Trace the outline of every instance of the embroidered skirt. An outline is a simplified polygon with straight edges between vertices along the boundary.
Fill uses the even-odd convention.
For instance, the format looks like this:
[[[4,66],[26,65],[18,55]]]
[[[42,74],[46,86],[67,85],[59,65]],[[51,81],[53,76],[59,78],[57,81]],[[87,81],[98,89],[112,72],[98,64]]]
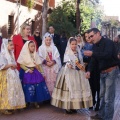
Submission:
[[[16,80],[16,82],[12,81],[14,80],[11,81],[10,82],[12,86],[10,87],[9,88],[11,88],[11,90],[8,89],[9,83],[8,85],[9,78],[7,81],[7,76],[6,77],[7,71],[5,70],[1,70],[0,73],[0,109],[2,110],[6,110],[19,109],[24,108],[26,106],[25,103],[24,94],[22,88],[21,82]],[[10,91],[12,92],[12,95],[10,95],[10,99],[8,94],[9,90]],[[12,104],[9,100],[9,98],[12,102]]]
[[[23,89],[25,96],[26,103],[27,102],[40,102],[48,100],[52,99],[51,98],[49,92],[49,91],[46,84],[44,79],[40,72],[36,69],[34,69],[33,73],[26,73],[21,70],[22,72],[21,74],[23,75],[22,80]]]
[[[63,66],[59,73],[57,79],[54,90],[53,89],[51,104],[54,106],[65,109],[75,109],[88,108],[93,106],[92,99],[91,91],[90,89],[89,82],[88,80],[84,81],[82,81],[80,78],[81,83],[82,84],[82,82],[87,82],[88,88],[87,87],[88,92],[90,92],[90,95],[86,97],[87,96],[85,96],[81,98],[71,98],[70,96],[70,92],[68,87],[67,86],[65,77],[64,70],[65,69]],[[76,73],[77,71],[77,75],[80,75],[80,71],[75,70]],[[83,86],[80,88],[83,89],[81,88],[85,86],[82,85],[79,86]],[[80,92],[80,95],[84,93]],[[78,77],[81,78],[79,76],[75,76],[76,77]],[[81,91],[83,91],[82,89]]]

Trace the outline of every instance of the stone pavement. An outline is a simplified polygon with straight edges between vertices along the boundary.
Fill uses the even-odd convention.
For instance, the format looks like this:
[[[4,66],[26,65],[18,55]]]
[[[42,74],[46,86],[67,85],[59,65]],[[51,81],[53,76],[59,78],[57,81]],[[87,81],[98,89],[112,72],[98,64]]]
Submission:
[[[38,109],[32,108],[21,111],[18,111],[12,115],[0,115],[0,120],[90,120],[90,115],[94,115],[95,113],[95,112],[91,110],[92,111],[90,111],[86,109],[79,110],[77,114],[68,115],[61,109],[56,108],[48,104],[41,104],[41,105],[40,109]],[[116,80],[116,86],[117,84],[116,91],[116,95],[115,106],[115,110],[114,119],[112,120],[120,120],[120,78]]]

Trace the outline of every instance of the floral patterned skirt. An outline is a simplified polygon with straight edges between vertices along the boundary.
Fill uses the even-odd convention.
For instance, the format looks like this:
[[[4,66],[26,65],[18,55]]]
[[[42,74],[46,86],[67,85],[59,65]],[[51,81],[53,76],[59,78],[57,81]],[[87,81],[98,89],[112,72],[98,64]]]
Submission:
[[[23,89],[25,96],[25,101],[28,102],[40,102],[48,100],[52,99],[51,98],[51,97],[49,93],[49,91],[46,84],[44,79],[40,72],[38,70],[34,70],[34,72],[32,73],[28,73],[30,72],[26,73],[24,72],[23,74],[22,71],[21,70],[20,74],[22,73],[23,77],[22,76],[23,80],[22,81]]]
[[[35,84],[23,84],[23,89],[25,96],[25,101],[28,102],[40,102],[48,100],[52,99],[51,98],[47,87],[45,81],[43,81],[43,82]]]
[[[49,91],[50,93],[51,94],[52,94],[55,84],[57,75],[54,70],[53,67],[43,66],[44,71],[46,79],[45,80],[46,83]]]
[[[14,97],[14,98],[10,98],[14,100],[11,101],[15,104],[14,105],[10,104],[8,96],[8,92],[7,79],[7,75],[6,77],[7,71],[5,70],[1,70],[0,73],[0,108],[1,110],[5,110],[20,109],[25,107],[25,105],[24,96],[20,96],[19,92],[20,94],[22,91],[22,86],[18,83],[14,83],[16,84],[12,83],[17,86],[18,86],[17,89],[14,89],[14,85],[11,89],[11,92],[12,90],[14,94],[16,90],[16,93]],[[17,99],[14,99],[15,97]],[[22,95],[24,95],[23,93]]]

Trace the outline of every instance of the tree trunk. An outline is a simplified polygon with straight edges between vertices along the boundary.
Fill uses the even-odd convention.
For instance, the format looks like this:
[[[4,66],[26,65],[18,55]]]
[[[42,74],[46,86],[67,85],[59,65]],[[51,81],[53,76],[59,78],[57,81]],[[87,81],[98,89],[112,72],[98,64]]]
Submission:
[[[80,0],[76,0],[76,26],[79,31],[80,29],[80,11],[79,7],[80,3]]]
[[[42,12],[42,37],[47,31],[47,18],[48,6],[49,0],[44,0]]]

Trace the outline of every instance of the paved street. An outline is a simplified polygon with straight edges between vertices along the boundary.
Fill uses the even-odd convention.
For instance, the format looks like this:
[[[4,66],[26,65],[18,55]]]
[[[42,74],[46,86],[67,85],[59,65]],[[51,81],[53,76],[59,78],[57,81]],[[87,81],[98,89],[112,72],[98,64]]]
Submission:
[[[68,115],[67,116],[63,110],[50,106],[52,105],[42,104],[40,109],[34,109],[34,108],[23,110],[25,111],[17,111],[15,114],[11,115],[2,115],[0,116],[0,120],[90,120],[90,115],[94,115],[95,113],[94,111],[84,110],[86,109],[82,110],[79,110],[77,114]],[[114,119],[112,120],[120,120],[120,80],[117,80],[116,83],[117,84],[116,93],[115,108],[115,112]]]

